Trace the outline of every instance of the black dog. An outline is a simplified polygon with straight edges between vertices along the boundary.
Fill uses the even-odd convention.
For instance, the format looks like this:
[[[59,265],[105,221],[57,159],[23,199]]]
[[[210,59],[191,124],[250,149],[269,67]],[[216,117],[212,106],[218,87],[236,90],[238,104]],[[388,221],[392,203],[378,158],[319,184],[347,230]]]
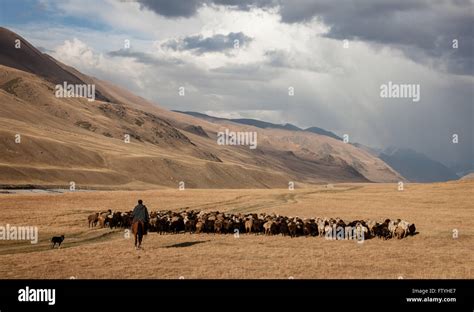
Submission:
[[[63,234],[62,236],[58,236],[52,237],[51,241],[52,245],[52,248],[54,248],[56,244],[58,244],[58,248],[60,248],[61,244],[65,238]]]

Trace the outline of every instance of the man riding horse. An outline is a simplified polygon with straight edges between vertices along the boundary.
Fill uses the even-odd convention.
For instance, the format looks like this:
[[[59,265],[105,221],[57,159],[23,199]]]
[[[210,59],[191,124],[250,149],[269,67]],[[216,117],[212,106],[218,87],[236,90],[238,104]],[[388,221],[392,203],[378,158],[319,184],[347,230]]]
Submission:
[[[134,209],[132,213],[132,219],[133,217],[132,226],[132,231],[134,235],[135,241],[135,248],[140,250],[142,241],[143,235],[146,235],[147,225],[149,221],[149,216],[147,208],[143,203],[142,199],[138,200],[138,205]]]

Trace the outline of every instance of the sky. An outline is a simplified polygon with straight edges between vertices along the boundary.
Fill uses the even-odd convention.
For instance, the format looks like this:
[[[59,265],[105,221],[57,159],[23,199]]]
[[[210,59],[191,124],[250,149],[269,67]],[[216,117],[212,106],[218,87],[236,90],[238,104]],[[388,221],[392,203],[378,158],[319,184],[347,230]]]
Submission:
[[[114,0],[1,0],[0,5],[0,25],[15,31],[43,51],[87,74],[113,82],[168,109],[204,112],[219,117],[252,118],[278,123],[291,123],[301,127],[317,126],[334,132],[341,136],[347,133],[350,141],[378,148],[394,147],[411,148],[458,170],[474,169],[473,98],[473,83],[474,9],[473,1],[383,0],[336,1],[330,0],[173,0],[118,1]],[[381,97],[381,86],[391,84],[419,86],[421,99]],[[453,143],[453,135],[457,135],[458,143]]]

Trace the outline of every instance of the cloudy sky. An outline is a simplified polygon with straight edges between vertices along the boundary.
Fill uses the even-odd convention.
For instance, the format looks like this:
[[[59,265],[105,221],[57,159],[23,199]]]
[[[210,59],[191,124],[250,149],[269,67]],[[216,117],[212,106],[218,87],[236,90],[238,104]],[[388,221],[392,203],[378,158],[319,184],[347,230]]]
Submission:
[[[202,112],[217,116],[254,118],[279,123],[292,123],[301,127],[318,126],[335,132],[340,135],[348,134],[351,141],[382,148],[392,146],[412,148],[448,165],[474,169],[473,134],[473,19],[473,2],[468,0],[437,1],[419,0],[369,0],[349,1],[319,0],[173,0],[152,0],[130,1],[96,0],[29,1],[1,0],[0,5],[0,24],[17,32],[47,53],[87,74],[114,82],[166,108]],[[416,102],[409,98],[381,98],[380,87],[390,81],[395,84],[415,84],[420,86],[420,101]],[[459,144],[452,144],[453,133],[459,136]],[[185,96],[179,96],[179,87],[184,87]],[[293,88],[295,95],[289,96],[289,88]]]

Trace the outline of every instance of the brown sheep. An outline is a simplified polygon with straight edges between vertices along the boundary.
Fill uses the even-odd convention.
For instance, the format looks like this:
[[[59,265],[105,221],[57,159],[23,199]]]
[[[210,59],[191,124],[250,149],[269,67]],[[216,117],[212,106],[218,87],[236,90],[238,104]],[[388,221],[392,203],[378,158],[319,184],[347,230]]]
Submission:
[[[106,223],[107,217],[105,217],[101,215],[99,216],[98,217],[98,222],[100,227],[105,227],[106,225]]]
[[[400,227],[399,233],[397,237],[401,235],[401,231],[403,230],[403,235],[399,238],[403,238],[409,235],[414,235],[416,230],[416,229],[415,225],[408,222],[404,220],[402,220],[398,223],[398,227]]]
[[[98,217],[99,217],[99,213],[96,213],[89,215],[88,218],[89,227],[95,227],[97,224],[99,220]]]
[[[249,219],[245,221],[245,230],[247,234],[248,234],[252,233],[254,220],[253,219]]]
[[[297,224],[294,221],[290,221],[288,224],[288,228],[290,236],[291,238],[296,237],[297,228]]]
[[[196,224],[195,229],[196,227],[196,231],[194,231],[198,234],[202,233],[204,229],[205,225],[204,222],[200,221],[199,220]]]
[[[373,220],[368,220],[367,222],[367,226],[370,236],[375,236],[375,227],[377,224],[377,222]]]
[[[275,234],[276,230],[276,225],[274,221],[268,221],[262,226],[264,227],[265,235],[271,235]]]
[[[396,237],[398,239],[402,239],[405,235],[406,232],[405,231],[403,227],[401,226],[397,226],[394,232],[394,237]]]
[[[219,218],[214,222],[214,234],[220,234],[222,233],[223,225],[223,219]]]

